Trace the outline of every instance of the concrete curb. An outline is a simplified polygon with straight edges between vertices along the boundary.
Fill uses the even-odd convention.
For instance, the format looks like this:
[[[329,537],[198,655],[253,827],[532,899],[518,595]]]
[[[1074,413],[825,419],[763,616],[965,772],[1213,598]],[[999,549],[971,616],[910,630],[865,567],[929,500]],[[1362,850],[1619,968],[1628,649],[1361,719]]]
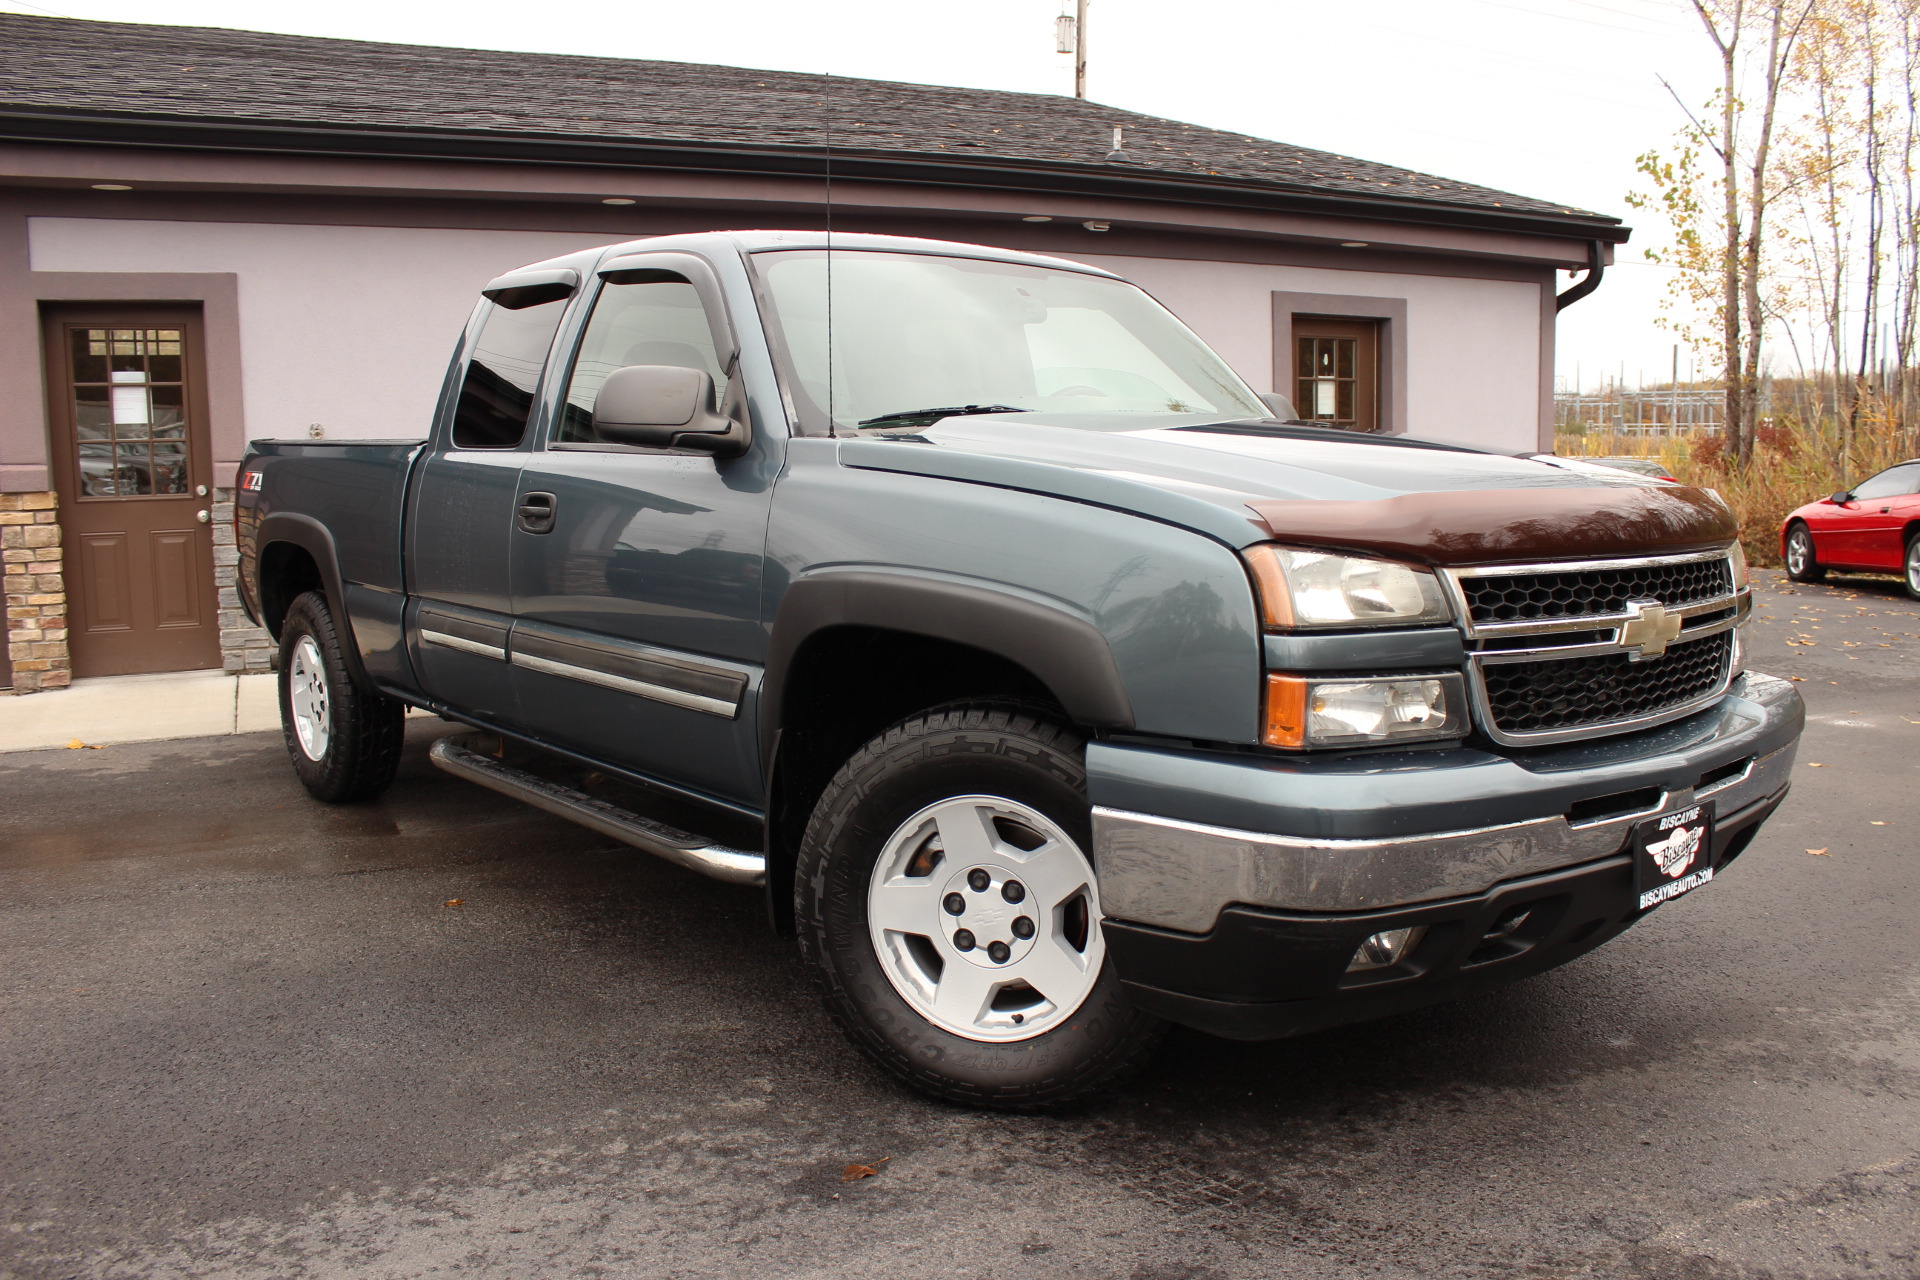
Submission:
[[[258,732],[280,728],[276,674],[266,673],[234,675],[216,670],[80,679],[64,690],[50,690],[26,696],[0,697],[0,753],[65,747],[75,740],[89,746]]]

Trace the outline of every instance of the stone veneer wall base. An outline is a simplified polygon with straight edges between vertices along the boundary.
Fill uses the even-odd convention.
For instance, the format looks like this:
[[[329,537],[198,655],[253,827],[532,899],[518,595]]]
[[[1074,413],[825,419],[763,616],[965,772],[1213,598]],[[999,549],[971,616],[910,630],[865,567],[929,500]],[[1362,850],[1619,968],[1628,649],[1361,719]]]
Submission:
[[[68,644],[67,603],[57,494],[50,491],[0,493],[0,558],[3,562],[8,646],[14,693],[28,693],[68,686],[72,677]]]
[[[211,511],[215,583],[218,595],[218,620],[223,669],[230,673],[259,672],[274,669],[278,651],[269,633],[249,621],[242,607],[237,585],[239,556],[234,527],[234,489],[216,487]]]
[[[0,492],[0,558],[4,559],[7,639],[15,695],[68,687],[72,678],[61,527],[58,522],[58,497],[54,492]],[[232,674],[273,670],[277,651],[269,634],[249,622],[241,606],[237,587],[238,549],[234,541],[232,488],[216,489],[211,514],[221,668]]]

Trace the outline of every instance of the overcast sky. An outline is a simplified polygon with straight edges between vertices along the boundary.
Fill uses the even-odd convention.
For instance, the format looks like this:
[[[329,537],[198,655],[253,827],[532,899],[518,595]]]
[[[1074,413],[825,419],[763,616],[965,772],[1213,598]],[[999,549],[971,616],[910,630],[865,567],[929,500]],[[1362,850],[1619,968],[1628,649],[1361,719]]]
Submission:
[[[1667,145],[1681,116],[1657,78],[1663,75],[1693,101],[1710,91],[1717,68],[1709,43],[1683,0],[1208,0],[1091,0],[1089,97],[1118,107],[1384,162],[1624,217],[1637,230],[1599,291],[1560,315],[1559,374],[1592,385],[1601,371],[1664,381],[1676,339],[1653,322],[1665,310],[1666,269],[1641,261],[1641,249],[1662,239],[1659,223],[1626,207],[1637,154]],[[1072,94],[1071,59],[1055,52],[1053,26],[1062,0],[962,0],[944,5],[903,0],[544,0],[538,5],[424,0],[329,0],[324,4],[264,4],[254,0],[0,0],[0,9],[84,18],[215,26],[398,42],[712,63],[981,88]]]

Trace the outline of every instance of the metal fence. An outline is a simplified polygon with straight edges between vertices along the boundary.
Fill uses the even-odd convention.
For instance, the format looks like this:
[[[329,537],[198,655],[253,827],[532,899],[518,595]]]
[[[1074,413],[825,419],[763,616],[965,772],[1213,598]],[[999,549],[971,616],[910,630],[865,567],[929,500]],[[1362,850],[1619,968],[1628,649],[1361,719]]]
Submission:
[[[1555,424],[1558,431],[1608,430],[1625,433],[1664,435],[1721,431],[1724,420],[1724,392],[1718,389],[1640,389],[1608,388],[1596,392],[1558,393],[1555,397]]]

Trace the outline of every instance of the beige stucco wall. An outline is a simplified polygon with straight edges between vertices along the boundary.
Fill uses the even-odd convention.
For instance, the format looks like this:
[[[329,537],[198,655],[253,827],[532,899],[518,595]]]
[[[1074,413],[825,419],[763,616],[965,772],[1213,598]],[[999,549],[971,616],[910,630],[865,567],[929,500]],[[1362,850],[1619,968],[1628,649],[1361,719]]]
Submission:
[[[1541,381],[1541,292],[1535,283],[1302,267],[1074,254],[1080,260],[1131,278],[1167,305],[1260,390],[1294,391],[1272,387],[1274,291],[1405,299],[1408,319],[1407,361],[1408,431],[1519,451],[1535,447],[1539,432]]]
[[[605,237],[567,233],[35,217],[29,220],[31,264],[35,271],[234,273],[237,279],[247,437],[306,437],[310,423],[321,422],[326,438],[406,437],[424,435],[458,334],[486,281],[507,269],[603,242]]]
[[[238,277],[246,433],[249,437],[302,437],[318,421],[328,438],[415,436],[424,432],[455,337],[485,280],[510,268],[611,240],[605,234],[281,224],[35,217],[28,220],[32,270],[61,272],[232,273]],[[1082,254],[1081,259],[1140,282],[1191,325],[1258,389],[1272,390],[1274,291],[1404,298],[1407,308],[1408,426],[1413,430],[1517,450],[1533,446],[1539,429],[1542,343],[1538,284],[1321,268]]]

